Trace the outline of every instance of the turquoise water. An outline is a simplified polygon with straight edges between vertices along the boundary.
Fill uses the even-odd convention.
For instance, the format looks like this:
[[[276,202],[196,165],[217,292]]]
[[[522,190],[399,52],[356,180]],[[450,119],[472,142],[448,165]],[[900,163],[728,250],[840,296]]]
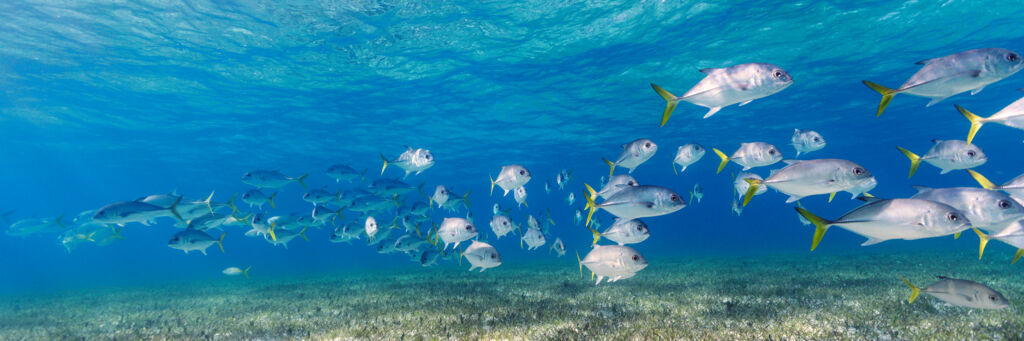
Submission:
[[[404,181],[430,194],[439,183],[460,194],[468,190],[474,223],[501,254],[503,265],[486,272],[542,264],[575,273],[575,253],[589,253],[590,232],[573,222],[573,210],[583,206],[583,182],[596,186],[609,171],[600,158],[617,158],[623,143],[646,137],[660,145],[657,154],[631,174],[642,183],[672,188],[686,199],[696,183],[704,187],[704,199],[670,215],[646,219],[652,237],[633,247],[654,265],[719,257],[764,260],[791,256],[813,265],[820,257],[869,256],[910,258],[906,266],[877,277],[892,303],[909,293],[895,273],[925,281],[932,275],[947,275],[990,284],[1019,306],[1024,292],[1004,285],[1020,275],[1020,264],[1008,264],[1015,248],[993,241],[982,261],[977,260],[977,238],[969,231],[960,240],[947,237],[860,246],[864,237],[832,228],[815,251],[809,252],[813,228],[801,224],[784,195],[772,191],[756,198],[739,216],[732,212],[734,163],[716,175],[717,159],[711,152],[679,176],[669,169],[676,146],[693,142],[731,152],[742,142],[763,141],[776,145],[787,158],[795,154],[789,142],[794,128],[818,130],[828,141],[827,147],[800,158],[842,158],[860,163],[879,180],[873,196],[899,199],[917,193],[911,186],[978,186],[963,170],[940,175],[937,168],[924,164],[911,180],[906,175],[909,164],[896,145],[923,154],[935,139],[965,139],[970,124],[952,106],[958,104],[986,116],[1021,98],[1022,75],[996,82],[975,95],[959,94],[928,108],[926,98],[898,95],[882,117],[875,117],[879,96],[860,80],[896,87],[921,68],[914,62],[976,48],[997,47],[1024,52],[1023,8],[1016,2],[709,2],[682,1],[602,2],[532,1],[503,2],[327,1],[235,1],[138,3],[14,1],[0,3],[0,179],[4,179],[0,207],[8,222],[63,215],[66,226],[80,212],[171,190],[200,201],[213,191],[216,203],[254,188],[239,181],[244,173],[258,169],[279,170],[290,177],[308,173],[307,186],[349,192],[366,184],[336,182],[324,173],[334,163],[367,170],[368,183],[380,177],[380,152],[392,159],[409,147],[429,149],[437,159],[433,167]],[[126,224],[121,239],[103,247],[88,241],[68,251],[60,242],[60,229],[23,236],[0,235],[0,294],[10,297],[193,283],[224,283],[223,268],[252,266],[252,282],[379,271],[425,276],[424,285],[445,285],[443,274],[469,265],[449,258],[425,268],[401,254],[380,254],[361,239],[350,244],[329,242],[333,226],[313,227],[285,248],[243,235],[248,227],[225,227],[224,254],[214,245],[206,256],[168,248],[168,240],[180,230],[171,218],[158,218],[155,225]],[[787,70],[795,84],[777,93],[701,120],[706,108],[682,102],[664,128],[658,126],[665,103],[648,85],[654,82],[679,95],[705,77],[698,70],[752,62],[772,63]],[[526,165],[534,176],[526,186],[529,206],[511,210],[511,219],[526,226],[525,214],[553,219],[548,239],[561,238],[569,252],[564,256],[521,249],[515,234],[497,240],[487,225],[496,202],[504,209],[517,206],[511,195],[488,194],[489,178],[511,163]],[[990,159],[976,170],[999,183],[1021,174],[1022,131],[988,124],[974,141]],[[283,187],[268,215],[308,214],[313,206],[300,199],[306,190],[294,184]],[[808,197],[801,204],[822,217],[836,217],[860,205],[841,192],[830,204],[825,196]],[[948,273],[929,273],[934,252],[953,254],[963,263],[949,264]],[[464,217],[468,211],[433,210],[423,230],[447,217]],[[639,285],[654,279],[644,272],[608,286]],[[573,171],[573,180],[561,191],[554,178],[562,168]],[[363,221],[360,213],[347,211],[337,224]],[[565,280],[592,289],[590,279],[571,277]],[[603,226],[611,225],[612,215],[598,211]],[[777,165],[752,170],[764,177]],[[383,178],[402,176],[390,166]],[[413,190],[407,203],[423,199]],[[239,202],[243,214],[257,210]],[[394,212],[377,219],[390,222]]]

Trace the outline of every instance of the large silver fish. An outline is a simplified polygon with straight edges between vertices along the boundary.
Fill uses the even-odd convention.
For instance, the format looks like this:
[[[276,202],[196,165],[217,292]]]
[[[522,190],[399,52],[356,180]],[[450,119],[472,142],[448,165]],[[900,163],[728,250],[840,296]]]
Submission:
[[[622,145],[623,151],[614,163],[607,159],[602,159],[610,168],[609,176],[612,176],[616,167],[622,167],[627,168],[629,173],[632,173],[637,167],[645,162],[655,154],[658,148],[657,144],[648,139],[638,139]]]
[[[489,224],[491,228],[497,239],[499,239],[510,232],[515,229],[515,226],[507,215],[495,214]]]
[[[966,142],[971,143],[979,129],[986,123],[994,123],[1018,129],[1024,130],[1024,98],[1021,98],[1000,110],[996,113],[988,117],[981,117],[958,105],[955,106],[961,114],[967,118],[971,123],[971,125]],[[1019,89],[1020,91],[1024,91],[1024,89]]]
[[[826,141],[818,132],[811,130],[794,129],[794,133],[791,139],[791,143],[797,152],[795,157],[799,157],[802,153],[806,153],[819,150],[826,146]]]
[[[98,210],[93,217],[93,221],[106,224],[115,224],[122,225],[133,222],[142,223],[147,225],[154,219],[161,217],[167,217],[171,216],[175,217],[180,221],[184,221],[178,212],[177,207],[181,200],[179,196],[169,207],[163,207],[139,201],[134,201],[120,202],[108,205]]]
[[[493,194],[493,189],[496,184],[505,191],[503,195],[507,195],[511,191],[524,185],[530,181],[531,177],[530,171],[523,166],[516,164],[503,166],[497,178],[498,179],[490,178],[491,183],[490,194]]]
[[[224,252],[223,244],[223,240],[226,234],[222,234],[219,238],[215,238],[204,232],[190,229],[186,229],[186,230],[176,233],[168,243],[168,246],[175,249],[183,250],[187,255],[189,251],[200,251],[203,255],[207,254],[205,250],[214,244],[217,244],[222,252]]]
[[[748,190],[745,194],[743,205],[746,206],[762,184],[766,186],[788,195],[786,203],[794,202],[807,196],[847,191],[855,198],[863,192],[874,188],[877,183],[873,175],[860,165],[848,160],[836,159],[803,160],[787,160],[787,166],[775,172],[765,180],[750,179],[746,180],[750,185]]]
[[[437,235],[444,243],[444,249],[447,249],[449,245],[453,245],[453,248],[457,248],[460,243],[476,236],[478,232],[475,226],[466,219],[454,217],[455,218],[445,218],[437,230]]]
[[[619,218],[628,219],[659,216],[669,214],[685,207],[686,203],[684,199],[671,189],[657,186],[629,186],[619,191],[601,203],[595,203],[592,198],[596,197],[596,191],[585,183],[587,204],[585,208],[589,210],[585,226],[589,226],[594,212],[599,208],[605,210]]]
[[[715,148],[712,150],[722,159],[716,173],[720,173],[730,161],[734,162],[742,166],[744,171],[748,170],[752,168],[771,165],[780,161],[784,158],[782,154],[774,145],[763,142],[753,142],[749,143],[741,143],[740,148],[735,151],[731,156],[728,156],[721,151]]]
[[[602,237],[622,245],[639,243],[645,240],[650,236],[650,232],[648,226],[643,222],[638,219],[616,219],[614,223],[607,229],[603,232],[598,232],[595,228],[588,227],[593,235],[593,244],[596,244]]]
[[[540,228],[531,228],[526,229],[528,230],[524,233],[523,232],[520,242],[522,248],[522,242],[525,242],[527,246],[527,250],[532,250],[538,248],[546,243],[546,238]]]
[[[608,282],[614,282],[619,280],[633,277],[638,272],[644,269],[648,264],[645,258],[638,252],[631,247],[619,245],[594,245],[592,250],[582,259],[578,259],[582,276],[582,267],[586,266],[597,278],[595,285],[597,285],[605,278],[609,278]]]
[[[676,96],[655,84],[651,83],[652,88],[666,101],[667,105],[661,120],[661,126],[664,126],[678,103],[684,101],[709,108],[703,118],[710,117],[726,106],[734,104],[745,105],[756,99],[762,98],[781,91],[793,83],[793,79],[786,70],[774,65],[765,63],[750,63],[736,65],[725,68],[708,68],[699,70],[707,76],[681,96]]]
[[[926,162],[941,169],[941,174],[945,174],[953,170],[957,170],[973,168],[981,165],[987,162],[987,157],[980,147],[961,140],[931,140],[934,144],[930,150],[923,156],[919,156],[912,152],[902,147],[897,147],[911,162],[908,178],[913,176],[916,172],[922,161]]]
[[[388,160],[381,152],[380,156],[383,161],[381,175],[383,175],[386,169],[390,164],[405,170],[403,178],[407,177],[412,173],[419,174],[433,166],[435,162],[433,155],[429,150],[421,148],[414,149],[406,145],[406,150],[396,160]]]
[[[501,265],[502,261],[500,255],[494,247],[487,243],[473,240],[471,244],[462,252],[462,256],[466,258],[471,265],[469,271],[479,268],[481,272],[489,268],[493,268]]]
[[[979,173],[969,169],[966,171],[983,187],[992,190],[999,190],[1007,193],[1019,203],[1024,204],[1024,173],[1008,181],[1001,185],[996,185]]]
[[[924,60],[917,62],[922,68],[896,90],[865,80],[864,84],[883,95],[876,116],[880,116],[891,100],[894,95],[903,93],[932,99],[926,106],[931,106],[951,96],[968,91],[973,95],[981,91],[985,86],[1010,76],[1019,71],[1024,65],[1020,55],[1010,50],[999,48],[984,48],[965,51],[942,57]]]
[[[1009,301],[1000,293],[982,284],[970,280],[956,279],[943,276],[937,276],[938,281],[924,288],[920,288],[912,284],[905,278],[901,277],[903,280],[911,289],[911,294],[908,301],[911,303],[918,297],[920,293],[925,293],[952,305],[971,308],[988,309],[1003,309],[1010,306]]]
[[[970,222],[972,226],[991,232],[997,232],[1003,229],[1005,225],[1016,220],[1024,218],[1024,207],[1004,193],[980,188],[961,187],[947,188],[930,188],[922,186],[914,186],[919,192],[911,198],[935,201],[948,205],[962,212]]]
[[[695,143],[690,143],[678,147],[676,154],[673,159],[673,170],[675,174],[685,171],[687,167],[699,161],[705,154],[706,150],[702,145]],[[676,165],[678,165],[682,168],[678,171],[676,171]]]
[[[829,227],[837,226],[868,238],[861,246],[873,245],[887,240],[896,239],[910,240],[942,236],[958,233],[971,227],[970,221],[958,210],[948,205],[934,201],[918,199],[889,199],[863,198],[867,203],[834,220],[826,220],[800,207],[795,208],[799,213],[815,225],[816,229],[812,243],[811,251],[816,248]]]

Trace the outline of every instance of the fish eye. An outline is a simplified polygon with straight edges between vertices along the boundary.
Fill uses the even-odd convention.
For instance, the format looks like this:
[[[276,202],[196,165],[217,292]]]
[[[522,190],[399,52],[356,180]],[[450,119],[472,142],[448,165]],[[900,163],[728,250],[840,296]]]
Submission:
[[[678,195],[674,194],[670,195],[670,200],[673,201],[678,201],[679,199]]]
[[[467,231],[472,229],[472,225],[466,225],[465,228]]]
[[[703,149],[701,146],[697,145],[693,148],[698,151],[699,151]]]
[[[776,151],[773,149],[771,149],[767,152],[770,154],[774,155]]]
[[[647,142],[649,143],[645,143],[645,147],[649,148],[651,147],[651,143]]]
[[[853,173],[856,175],[860,175],[865,172],[861,169],[862,168],[856,167],[853,169]]]
[[[976,154],[976,152],[972,150],[968,150],[970,151],[966,151],[968,152],[966,153],[968,157],[974,157]]]
[[[1006,55],[1006,57],[1007,61],[1014,62],[1015,62],[1020,59],[1018,55],[1014,53],[1010,53]]]
[[[959,216],[955,213],[951,212],[947,214],[947,218],[949,221],[956,222],[959,220]]]
[[[635,186],[637,185],[636,182],[632,181],[630,181],[626,184],[630,186]]]
[[[813,140],[815,142],[821,142],[821,139],[818,137],[814,137]]]
[[[495,259],[496,258],[496,254],[493,254],[493,252],[490,256],[491,259]]]
[[[991,301],[996,301],[997,299],[997,297],[993,295],[990,295],[989,298]]]
[[[1003,209],[1009,209],[1012,205],[1009,201],[1005,200],[1000,200],[998,203],[999,207]]]
[[[639,255],[635,255],[635,253],[632,257],[632,260],[635,262],[639,261]]]
[[[643,230],[643,226],[641,225],[637,225],[637,227],[636,227],[638,231],[642,231]]]
[[[519,175],[525,175],[525,171],[521,170],[519,173],[521,174]]]

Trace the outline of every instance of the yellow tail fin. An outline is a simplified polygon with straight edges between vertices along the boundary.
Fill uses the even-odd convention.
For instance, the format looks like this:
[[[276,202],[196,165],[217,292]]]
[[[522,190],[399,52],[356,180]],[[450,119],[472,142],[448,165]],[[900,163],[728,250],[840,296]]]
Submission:
[[[250,271],[252,267],[250,266],[243,270],[242,271],[242,272],[245,278],[248,279],[249,279],[249,273],[248,275],[249,269]]]
[[[596,244],[600,239],[602,234],[589,226],[585,226],[589,229],[593,236],[593,240],[592,244]]]
[[[660,126],[664,126],[669,118],[672,114],[674,110],[677,105],[678,101],[677,97],[672,94],[666,90],[655,84],[651,82],[651,86],[667,103],[666,107],[661,120]]]
[[[980,241],[979,250],[979,260],[981,260],[983,255],[984,250],[990,240],[990,237],[986,235],[981,231],[979,229],[971,227],[978,236]]]
[[[823,218],[819,217],[808,211],[800,207],[795,208],[799,214],[814,224],[816,228],[812,243],[811,251],[815,250],[818,245],[822,239],[829,226],[831,223]]]
[[[308,237],[305,234],[306,231],[308,227],[303,227],[303,229],[299,232],[299,236],[303,238],[304,240],[308,242],[310,241]]]
[[[717,170],[716,173],[717,174],[721,172],[729,162],[729,157],[725,154],[716,148],[713,148],[713,150],[721,159],[721,161]]]
[[[279,192],[275,192],[270,196],[268,198],[268,202],[272,208],[276,209],[276,203],[275,205],[274,199],[278,193]]]
[[[380,152],[380,156],[383,162],[383,164],[381,170],[381,175],[383,175],[389,163],[389,160],[381,153]]]
[[[493,189],[496,183],[494,179],[489,174],[490,184],[490,194],[488,195],[493,195]]]
[[[586,222],[585,226],[589,227],[592,216],[596,211],[597,207],[593,199],[596,197],[596,191],[592,187],[585,183],[585,187],[586,191],[584,194],[584,198],[585,198],[587,202],[586,207],[588,209],[588,213]]]
[[[1011,263],[1012,264],[1016,263],[1023,255],[1024,257],[1024,249],[1018,249],[1015,254]]]
[[[899,92],[897,90],[888,88],[884,86],[865,80],[866,81],[862,81],[865,85],[874,90],[882,95],[882,98],[879,104],[877,113],[876,117],[880,116],[892,99],[894,95]]]
[[[226,235],[226,233],[222,233],[222,235],[218,238],[217,243],[222,253],[225,253],[225,251],[222,243]]]
[[[277,241],[275,232],[274,231],[276,227],[276,221],[269,226],[268,232],[270,235],[273,241]]]
[[[749,185],[748,189],[744,195],[743,206],[744,207],[746,206],[757,191],[759,189],[760,185],[764,183],[764,181],[760,179],[746,178],[748,179],[744,179]]]
[[[966,142],[971,145],[973,139],[978,131],[982,126],[985,122],[986,119],[976,115],[964,108],[958,105],[955,105],[956,109],[966,118],[971,122],[971,125]]]
[[[307,188],[309,187],[305,184],[305,180],[309,175],[308,173],[302,175],[295,179],[303,188]],[[212,197],[212,192],[211,195]]]
[[[990,181],[985,177],[979,173],[971,169],[967,169],[967,171],[983,188],[992,190],[993,189],[997,189],[998,186]]]
[[[583,265],[580,257],[578,251],[576,253],[576,257],[578,261],[580,277],[582,278],[583,277],[582,270]]]
[[[605,158],[602,158],[602,159],[610,168],[609,174],[609,178],[614,175],[613,174],[616,166],[616,164]]]
[[[913,303],[919,295],[920,293],[920,288],[917,287],[910,283],[907,279],[902,276],[900,276],[903,281],[910,287],[911,291],[912,291],[909,300],[908,298],[908,303]]]
[[[906,149],[901,147],[897,147],[911,162],[908,178],[911,178],[916,172],[921,163],[921,159],[918,155]]]

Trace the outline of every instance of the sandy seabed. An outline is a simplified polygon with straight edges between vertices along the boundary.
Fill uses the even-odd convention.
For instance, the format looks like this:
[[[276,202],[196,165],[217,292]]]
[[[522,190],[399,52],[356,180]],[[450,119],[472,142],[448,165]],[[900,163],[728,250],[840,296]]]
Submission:
[[[399,269],[356,274],[342,273],[299,278],[261,278],[255,270],[250,281],[240,277],[206,282],[149,287],[129,287],[0,296],[0,339],[213,339],[373,339],[396,340],[440,339],[587,340],[603,339],[836,340],[907,340],[1024,339],[1024,279],[1021,274],[1024,264],[1009,265],[1010,255],[986,255],[985,261],[938,253],[903,255],[887,254],[855,255],[785,255],[750,258],[682,258],[675,260],[660,259],[633,278],[595,287],[588,272],[582,278],[569,254],[557,264],[507,265],[480,273],[469,273],[453,264],[425,269]],[[934,282],[934,274],[976,280],[1001,291],[1015,307],[996,311],[953,307],[927,295],[908,305],[909,290],[899,278],[901,274],[921,287]]]

